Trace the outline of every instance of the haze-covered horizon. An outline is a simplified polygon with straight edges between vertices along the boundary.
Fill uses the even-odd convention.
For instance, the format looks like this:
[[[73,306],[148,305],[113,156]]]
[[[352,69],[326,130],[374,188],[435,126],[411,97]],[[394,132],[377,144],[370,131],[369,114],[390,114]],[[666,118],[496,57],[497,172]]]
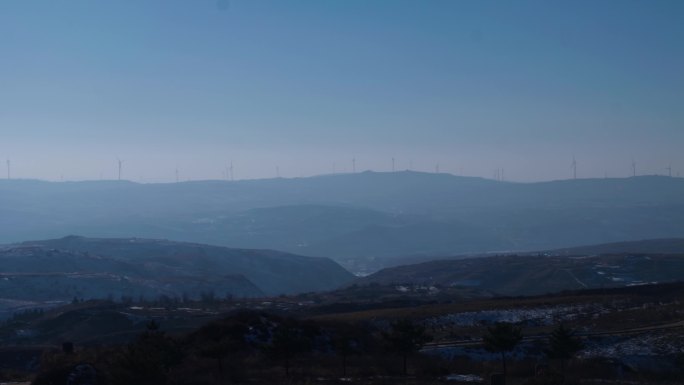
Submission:
[[[91,2],[5,1],[0,4],[0,43],[4,49],[0,67],[0,160],[11,161],[11,177],[53,180],[119,179],[117,159],[123,160],[122,179],[144,182],[170,182],[178,180],[226,179],[232,162],[234,179],[296,177],[353,171],[353,159],[357,170],[391,171],[410,170],[492,178],[502,175],[509,181],[537,181],[573,178],[572,157],[576,157],[578,178],[631,177],[635,161],[637,175],[684,173],[684,32],[684,3],[677,1],[523,2],[376,1],[202,1]]]
[[[617,176],[583,177],[572,178],[574,177],[552,179],[524,180],[519,181],[506,179],[500,179],[496,172],[491,177],[481,176],[460,175],[452,173],[443,172],[412,170],[406,170],[386,171],[362,170],[355,172],[344,172],[326,173],[297,176],[274,176],[235,178],[231,179],[229,172],[227,177],[225,169],[220,178],[200,178],[192,179],[192,177],[166,180],[161,178],[148,180],[142,180],[128,179],[124,177],[117,179],[116,176],[112,178],[106,179],[95,178],[91,179],[63,179],[55,180],[35,178],[29,178],[13,177],[8,180],[6,176],[0,179],[0,183],[18,181],[56,183],[106,182],[119,182],[139,184],[164,184],[187,183],[216,182],[244,182],[261,181],[302,179],[343,176],[350,176],[368,173],[378,174],[401,173],[410,173],[440,175],[450,177],[457,177],[478,179],[489,181],[508,183],[527,184],[538,184],[560,182],[600,180],[615,180],[637,178],[649,178],[653,177],[674,178],[682,178],[680,174],[667,175],[667,169],[665,174],[644,174]]]
[[[681,237],[684,214],[684,178],[642,177],[618,179],[569,180],[541,183],[512,183],[427,173],[397,172],[393,173],[359,173],[316,178],[259,180],[236,182],[219,181],[157,184],[138,184],[121,181],[71,183],[0,181],[0,228],[0,243],[37,239],[57,238],[72,234],[94,237],[132,237],[169,239],[244,248],[280,250],[302,255],[330,257],[342,261],[352,258],[389,258],[412,255],[436,255],[511,250],[536,250],[645,239]]]

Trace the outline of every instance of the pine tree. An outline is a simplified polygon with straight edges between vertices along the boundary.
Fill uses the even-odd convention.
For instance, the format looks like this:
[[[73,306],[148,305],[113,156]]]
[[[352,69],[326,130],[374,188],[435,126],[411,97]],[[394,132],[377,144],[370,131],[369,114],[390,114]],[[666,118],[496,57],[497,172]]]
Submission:
[[[549,358],[555,359],[559,359],[561,363],[561,370],[564,375],[565,373],[565,362],[573,357],[578,352],[583,349],[583,344],[581,340],[575,336],[573,331],[567,328],[561,323],[556,329],[554,329],[549,338],[549,348],[546,352]]]
[[[517,345],[519,344],[523,337],[521,328],[517,327],[511,323],[500,322],[488,328],[488,332],[483,337],[485,347],[488,351],[502,354],[501,355],[504,378],[506,375],[507,370],[506,359],[506,353],[514,350]]]
[[[275,328],[272,333],[270,344],[265,346],[266,352],[274,358],[283,360],[285,365],[285,373],[286,377],[290,377],[290,367],[291,359],[298,354],[309,352],[313,349],[313,341],[319,332],[315,326],[311,324],[297,322],[292,319],[283,319]]]
[[[426,332],[424,327],[415,323],[408,319],[401,319],[391,325],[391,329],[389,333],[384,333],[383,336],[387,342],[391,351],[402,354],[403,360],[403,375],[407,374],[407,356],[420,350],[424,344],[432,340],[432,339]]]

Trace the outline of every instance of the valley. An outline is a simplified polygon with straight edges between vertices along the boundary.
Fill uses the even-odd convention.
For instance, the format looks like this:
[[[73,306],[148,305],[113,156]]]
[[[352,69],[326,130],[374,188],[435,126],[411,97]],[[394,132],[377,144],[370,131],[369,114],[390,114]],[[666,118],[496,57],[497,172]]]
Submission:
[[[0,181],[0,223],[4,245],[0,247],[0,381],[32,381],[33,385],[59,384],[84,361],[114,385],[135,383],[142,364],[150,383],[200,383],[308,384],[321,381],[333,384],[489,384],[500,371],[500,351],[493,351],[486,337],[497,326],[520,332],[519,340],[505,354],[511,384],[675,384],[682,370],[684,246],[684,185],[679,178],[647,177],[518,183],[418,172],[364,173],[288,179],[140,184],[123,181],[59,183],[20,180]],[[561,361],[548,348],[562,324],[580,348]]]

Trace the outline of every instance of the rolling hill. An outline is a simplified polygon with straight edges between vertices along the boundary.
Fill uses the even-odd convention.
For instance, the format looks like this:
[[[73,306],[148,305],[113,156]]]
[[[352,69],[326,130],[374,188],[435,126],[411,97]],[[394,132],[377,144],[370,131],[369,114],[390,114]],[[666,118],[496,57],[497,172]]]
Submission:
[[[112,297],[118,300],[120,296],[155,298],[162,295],[172,298],[187,296],[194,298],[211,293],[216,296],[253,297],[326,290],[333,289],[350,282],[354,277],[336,263],[326,258],[307,257],[266,250],[232,249],[208,245],[144,239],[98,239],[69,236],[60,239],[26,242],[0,248],[0,291],[5,308],[27,306],[23,302],[69,301],[73,298],[103,298]]]
[[[547,252],[556,255],[572,255],[611,254],[630,253],[653,254],[680,254],[684,253],[684,238],[670,238],[666,239],[650,239],[627,242],[619,242],[604,244],[592,245],[554,250]]]
[[[447,287],[463,286],[509,296],[536,295],[571,290],[630,286],[655,283],[684,281],[684,252],[677,254],[651,254],[629,253],[587,256],[579,254],[558,256],[546,254],[532,255],[505,255],[474,258],[428,261],[416,264],[387,268],[355,281],[360,285],[367,285],[375,283],[383,285],[417,285],[435,285]]]

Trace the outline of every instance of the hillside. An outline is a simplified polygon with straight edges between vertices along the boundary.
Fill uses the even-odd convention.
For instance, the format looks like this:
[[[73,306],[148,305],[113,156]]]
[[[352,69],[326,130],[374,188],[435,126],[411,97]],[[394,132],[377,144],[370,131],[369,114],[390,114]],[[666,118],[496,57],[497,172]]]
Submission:
[[[557,255],[579,255],[602,254],[639,253],[646,254],[680,254],[684,252],[684,238],[670,238],[668,239],[654,239],[625,242],[619,242],[560,249],[549,251],[549,253]]]
[[[157,184],[140,184],[126,181],[46,182],[27,180],[0,180],[0,243],[10,243],[34,239],[59,238],[73,233],[93,237],[137,237],[170,239],[240,248],[275,249],[297,254],[335,258],[350,269],[376,259],[383,261],[375,268],[392,265],[391,259],[400,256],[452,255],[470,253],[559,249],[583,245],[660,238],[684,237],[684,179],[654,176],[614,179],[585,179],[530,183],[514,183],[459,176],[405,171],[390,173],[367,172],[302,178],[231,181],[209,181]]]
[[[569,290],[630,286],[648,283],[673,282],[684,280],[684,254],[624,254],[593,256],[508,255],[454,260],[439,260],[384,269],[367,277],[359,279],[356,283],[362,285],[377,283],[382,285],[399,284],[451,286],[463,286],[509,296],[546,294]]]
[[[98,239],[70,236],[61,239],[27,242],[0,248],[0,290],[6,307],[22,307],[22,301],[69,301],[74,298],[140,297],[155,298],[162,295],[172,298],[186,296],[194,298],[211,293],[217,296],[252,297],[333,289],[351,281],[352,275],[334,262],[324,258],[307,257],[265,250],[232,249],[207,245],[143,239]]]

